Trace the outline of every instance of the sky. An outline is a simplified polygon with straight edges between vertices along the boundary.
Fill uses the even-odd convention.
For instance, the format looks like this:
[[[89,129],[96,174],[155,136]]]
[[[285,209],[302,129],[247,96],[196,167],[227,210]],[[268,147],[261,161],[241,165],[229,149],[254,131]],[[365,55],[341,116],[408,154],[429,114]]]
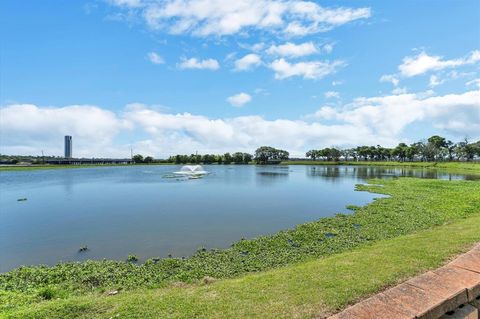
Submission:
[[[73,156],[78,157],[129,157],[131,152],[163,158],[176,154],[240,152],[253,152],[258,146],[267,145],[288,150],[294,156],[302,156],[310,149],[372,145],[394,146],[400,142],[412,143],[436,134],[458,142],[466,137],[473,141],[480,139],[480,2],[476,0],[335,1],[271,0],[115,0],[65,1],[7,0],[0,3],[0,154],[63,156],[63,135],[73,135]]]

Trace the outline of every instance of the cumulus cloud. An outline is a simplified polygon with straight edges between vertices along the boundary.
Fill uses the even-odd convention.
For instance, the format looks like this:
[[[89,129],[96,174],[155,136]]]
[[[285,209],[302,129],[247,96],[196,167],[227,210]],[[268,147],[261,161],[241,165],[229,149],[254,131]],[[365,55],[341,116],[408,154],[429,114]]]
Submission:
[[[326,118],[333,119],[360,127],[369,127],[381,136],[398,136],[409,124],[420,121],[428,121],[436,127],[460,135],[471,135],[478,138],[480,134],[480,90],[457,94],[451,94],[440,96],[429,97],[422,94],[404,94],[366,98],[358,98],[341,110],[334,110],[330,107],[322,108],[312,116],[318,119]],[[454,123],[464,123],[461,128]]]
[[[210,59],[200,60],[196,58],[192,58],[188,59],[185,59],[176,66],[181,69],[199,69],[216,70],[220,68],[218,61],[214,59]]]
[[[281,45],[273,45],[269,47],[266,51],[268,54],[286,57],[298,57],[305,56],[313,54],[318,53],[318,49],[312,42],[308,42],[300,44],[296,44],[289,42]]]
[[[120,8],[129,7],[141,7],[140,14],[150,28],[155,29],[161,29],[173,34],[191,34],[197,36],[224,35],[230,35],[253,30],[279,32],[293,36],[300,36],[319,32],[323,32],[356,20],[369,18],[371,14],[370,8],[355,8],[345,7],[327,8],[313,2],[297,0],[241,0],[233,1],[209,0],[110,0],[110,3]]]
[[[252,99],[251,95],[247,94],[248,93],[241,92],[241,93],[228,97],[227,100],[232,106],[240,107],[247,103],[251,101]]]
[[[469,86],[478,86],[476,87],[480,88],[480,78],[478,78],[467,82],[466,85]]]
[[[320,79],[328,75],[336,72],[342,66],[346,65],[344,61],[336,60],[331,62],[313,61],[305,62],[291,63],[282,58],[273,61],[269,66],[275,73],[275,79],[285,79],[294,76],[300,76],[306,79]]]
[[[431,75],[429,81],[429,85],[432,89],[433,88],[443,83],[444,81],[445,80],[441,79],[436,75]]]
[[[262,61],[260,57],[256,54],[248,54],[243,57],[235,61],[235,70],[238,71],[243,71],[250,70],[262,64]]]
[[[116,6],[123,7],[132,8],[136,8],[142,6],[142,1],[140,0],[108,0],[109,3]]]
[[[303,155],[307,149],[330,146],[377,145],[393,146],[401,140],[403,132],[413,123],[419,123],[430,129],[432,134],[451,134],[459,139],[467,135],[475,140],[480,138],[480,89],[463,93],[435,96],[419,93],[357,98],[350,103],[338,107],[326,106],[321,108],[314,114],[302,120],[280,119],[269,120],[257,115],[228,118],[214,118],[186,113],[173,114],[141,104],[128,105],[122,112],[114,113],[97,106],[79,105],[60,107],[41,107],[29,104],[13,104],[0,108],[0,152],[4,154],[40,154],[42,149],[51,155],[62,155],[63,135],[69,134],[74,136],[74,155],[89,157],[116,156],[129,157],[129,143],[122,142],[121,136],[128,136],[128,142],[134,140],[133,145],[136,152],[162,157],[178,153],[191,153],[193,149],[203,153],[219,153],[236,150],[250,152],[262,145],[273,145],[289,150],[293,156]]]
[[[380,82],[389,82],[393,84],[394,86],[398,86],[399,82],[399,80],[396,75],[382,75],[380,79]]]
[[[147,54],[148,59],[154,64],[163,64],[165,63],[164,59],[161,56],[154,52],[151,52]]]
[[[465,57],[457,59],[446,60],[439,56],[431,56],[423,51],[415,56],[409,56],[404,58],[402,64],[398,68],[401,74],[406,77],[410,77],[423,74],[432,71],[436,71],[441,70],[447,68],[452,68],[476,63],[476,62],[480,61],[480,51],[475,50]]]
[[[340,96],[339,92],[333,91],[328,91],[324,93],[324,96],[327,98],[339,98]]]
[[[40,107],[30,104],[13,104],[0,109],[0,125],[2,153],[15,153],[16,149],[32,150],[31,155],[39,154],[41,150],[45,150],[47,154],[61,154],[62,140],[64,135],[75,135],[74,143],[76,151],[75,156],[92,156],[96,154],[104,154],[103,150],[111,146],[114,138],[120,131],[131,129],[131,124],[112,112],[93,105],[74,105],[57,108],[49,107]]]

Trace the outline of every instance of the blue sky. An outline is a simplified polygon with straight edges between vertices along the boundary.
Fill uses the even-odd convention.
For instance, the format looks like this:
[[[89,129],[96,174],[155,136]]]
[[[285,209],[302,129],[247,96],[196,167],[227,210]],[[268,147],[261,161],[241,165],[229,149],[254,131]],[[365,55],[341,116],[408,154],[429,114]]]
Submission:
[[[53,155],[61,155],[63,134],[74,135],[75,156],[128,156],[131,144],[136,151],[158,157],[181,153],[201,152],[250,151],[265,144],[286,148],[298,156],[311,148],[381,143],[390,147],[401,141],[413,142],[437,133],[457,141],[466,136],[472,139],[480,139],[480,98],[479,89],[480,43],[480,2],[472,0],[444,1],[291,1],[241,0],[237,1],[191,0],[99,0],[90,1],[2,1],[0,13],[1,62],[0,119],[1,128],[0,152],[11,154],[37,154],[42,150]]]

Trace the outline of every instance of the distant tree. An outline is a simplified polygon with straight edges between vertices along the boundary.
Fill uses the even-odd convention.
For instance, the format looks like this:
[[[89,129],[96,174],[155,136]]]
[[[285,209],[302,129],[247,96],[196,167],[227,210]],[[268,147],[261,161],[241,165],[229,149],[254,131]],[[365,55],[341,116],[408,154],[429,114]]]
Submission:
[[[306,156],[307,158],[311,158],[312,160],[316,160],[317,156],[317,152],[319,151],[315,150],[308,150],[310,151],[306,152]]]
[[[202,158],[202,162],[205,164],[211,164],[215,162],[216,162],[217,158],[215,155],[211,154],[204,154]]]
[[[234,152],[236,153],[233,153],[232,157],[232,161],[236,164],[243,164],[244,160],[243,159],[243,153],[239,152]]]
[[[363,160],[367,160],[370,154],[370,148],[367,146],[360,146],[356,148],[356,151],[359,157],[363,158]]]
[[[142,155],[138,154],[137,154],[135,155],[134,155],[132,159],[133,159],[134,163],[143,163],[144,159]]]
[[[451,162],[454,158],[454,156],[453,156],[457,145],[453,142],[449,140],[445,142],[445,147],[448,153],[448,158]]]
[[[149,156],[148,156],[144,158],[143,162],[146,163],[152,163],[154,161],[153,157]]]
[[[231,164],[231,163],[233,160],[231,154],[227,152],[227,154],[226,152],[223,156],[223,163],[226,164]]]
[[[274,147],[264,146],[263,146],[258,148],[255,152],[255,160],[257,164],[267,164],[270,162],[280,162],[289,158],[289,154],[287,151],[273,148]]]
[[[433,153],[433,158],[430,159],[436,160],[441,159],[441,155],[442,151],[445,147],[447,147],[446,139],[443,137],[436,135],[434,135],[427,139],[428,144],[427,145],[432,149]]]
[[[393,149],[392,154],[394,156],[400,161],[405,161],[405,160],[407,157],[408,146],[404,143],[399,143],[398,146]]]
[[[243,160],[244,164],[249,164],[252,160],[253,156],[251,154],[247,153],[243,153]]]
[[[358,156],[355,148],[349,148],[351,149],[347,149],[343,150],[342,154],[347,162],[348,160],[349,162],[350,157],[351,159],[352,157],[353,161],[357,161]]]
[[[411,144],[406,150],[406,157],[410,160],[408,161],[413,161],[418,153],[418,149],[416,143],[415,144]]]

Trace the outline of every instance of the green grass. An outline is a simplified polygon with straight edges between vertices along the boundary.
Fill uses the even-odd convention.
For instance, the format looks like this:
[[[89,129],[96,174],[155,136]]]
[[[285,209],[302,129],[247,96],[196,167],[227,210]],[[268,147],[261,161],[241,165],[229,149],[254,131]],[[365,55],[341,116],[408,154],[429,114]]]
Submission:
[[[185,259],[170,258],[139,264],[116,261],[94,261],[60,264],[54,267],[24,267],[0,275],[0,305],[0,313],[9,314],[14,318],[70,318],[85,312],[84,318],[106,317],[105,312],[109,314],[119,311],[131,317],[180,317],[219,317],[230,312],[233,317],[289,317],[298,312],[300,317],[309,316],[320,311],[333,311],[358,298],[415,273],[438,265],[449,256],[463,249],[465,244],[479,241],[480,183],[471,181],[454,181],[401,178],[388,180],[372,180],[370,185],[359,185],[358,189],[392,196],[379,199],[364,207],[352,207],[354,214],[325,218],[268,236],[239,241],[226,250],[200,250],[192,257]],[[197,282],[206,276],[221,279],[242,277],[238,279],[224,280],[209,286],[198,286]],[[117,296],[99,297],[100,292],[120,288],[125,289]],[[185,282],[189,288],[171,288],[172,283]],[[48,301],[40,294],[48,288]],[[317,265],[321,270],[310,271],[312,266]],[[312,297],[312,289],[322,292]],[[466,221],[445,226],[450,223],[465,219]],[[257,271],[261,274],[244,276]]]
[[[342,161],[338,162],[328,161],[320,161],[301,160],[297,161],[284,161],[280,164],[291,165],[345,165],[368,166],[385,166],[423,168],[439,169],[452,170],[458,171],[459,170],[470,170],[475,172],[480,173],[480,162],[408,162],[386,161],[379,162],[373,161]]]
[[[436,227],[432,229],[383,241],[325,258],[259,273],[246,275],[239,278],[222,280],[211,284],[177,285],[156,289],[139,289],[123,291],[114,296],[96,293],[66,296],[54,291],[54,298],[46,299],[40,297],[30,299],[19,293],[5,293],[0,299],[4,304],[5,318],[107,318],[118,316],[122,318],[308,318],[328,315],[362,298],[415,275],[443,264],[452,256],[464,251],[474,242],[480,241],[480,216],[477,215],[454,223]],[[10,304],[16,304],[12,310],[8,310]]]

